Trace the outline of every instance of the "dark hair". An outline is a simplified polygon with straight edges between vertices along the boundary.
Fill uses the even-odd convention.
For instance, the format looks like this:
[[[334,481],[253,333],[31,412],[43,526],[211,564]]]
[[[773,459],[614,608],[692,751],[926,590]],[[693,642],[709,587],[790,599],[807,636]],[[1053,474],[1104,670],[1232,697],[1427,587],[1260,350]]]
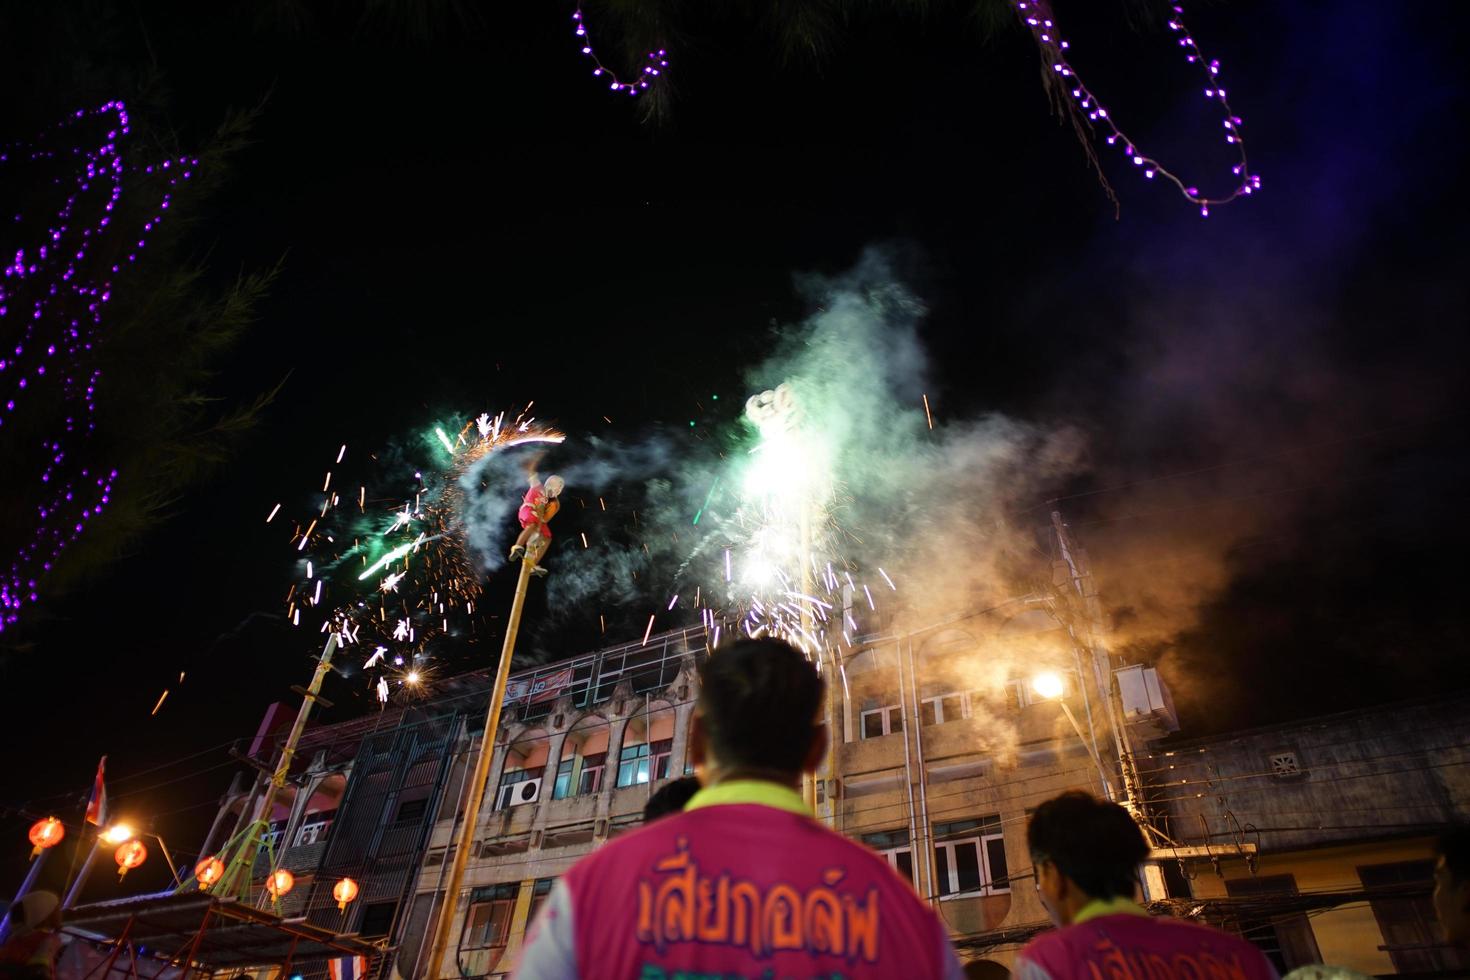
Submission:
[[[685,776],[667,783],[656,791],[647,801],[643,809],[643,823],[649,823],[662,817],[682,811],[685,805],[701,788],[698,779],[692,776]]]
[[[1470,883],[1470,826],[1454,826],[1444,833],[1437,841],[1435,853],[1444,858],[1444,865],[1456,883]]]
[[[1100,800],[1085,792],[1073,790],[1062,794],[1040,805],[1031,816],[1027,829],[1027,841],[1034,865],[1049,859],[1088,896],[1099,899],[1133,896],[1136,870],[1148,853],[1148,847],[1141,831],[1127,811],[1117,804]]]
[[[714,650],[700,669],[701,688],[698,701],[709,746],[724,767],[762,769],[780,773],[800,773],[812,743],[813,728],[823,693],[823,683],[813,665],[791,645],[772,639],[740,640]]]

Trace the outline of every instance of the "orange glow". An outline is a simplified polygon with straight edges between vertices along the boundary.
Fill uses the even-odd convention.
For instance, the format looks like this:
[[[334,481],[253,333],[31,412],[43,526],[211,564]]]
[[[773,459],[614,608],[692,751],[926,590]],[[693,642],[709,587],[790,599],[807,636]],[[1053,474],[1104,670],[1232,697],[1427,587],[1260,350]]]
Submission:
[[[352,878],[344,877],[335,884],[333,890],[333,897],[337,900],[339,909],[345,911],[346,905],[357,897],[359,890],[357,883]]]
[[[211,856],[202,860],[196,865],[195,874],[201,890],[206,890],[222,878],[224,871],[224,866],[222,861],[216,857]]]
[[[29,832],[29,840],[33,845],[32,858],[36,857],[44,850],[56,845],[65,837],[65,830],[63,824],[52,815],[33,824]]]
[[[148,852],[144,844],[137,840],[130,840],[119,846],[115,852],[115,859],[120,868],[119,880],[123,879],[127,872],[139,866],[146,860]]]
[[[278,869],[269,876],[266,884],[267,890],[274,901],[288,893],[294,886],[294,876],[290,871],[283,869]]]

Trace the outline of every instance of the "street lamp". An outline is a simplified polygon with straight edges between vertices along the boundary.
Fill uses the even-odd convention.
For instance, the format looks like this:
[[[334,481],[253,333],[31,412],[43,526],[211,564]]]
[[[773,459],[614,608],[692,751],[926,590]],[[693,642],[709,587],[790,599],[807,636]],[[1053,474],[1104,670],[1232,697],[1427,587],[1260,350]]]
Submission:
[[[119,845],[137,836],[132,827],[124,822],[118,822],[101,833],[101,838],[110,844]]]
[[[1066,686],[1063,678],[1059,673],[1052,671],[1044,671],[1033,676],[1030,683],[1032,691],[1043,700],[1056,702],[1071,725],[1097,768],[1103,786],[1107,796],[1111,799],[1115,797],[1111,782],[1094,743],[1088,733],[1084,732],[1065,699]]]
[[[1037,695],[1046,700],[1060,700],[1065,691],[1065,687],[1062,677],[1055,672],[1048,671],[1038,674],[1032,678],[1031,685],[1033,690]]]
[[[104,844],[114,847],[120,847],[130,841],[143,837],[151,838],[157,842],[169,868],[173,880],[176,885],[179,881],[179,875],[166,844],[160,836],[151,832],[141,832],[125,821],[119,821],[99,832],[78,876],[69,889],[63,902],[62,908],[72,908],[90,875],[94,863],[99,852]]]

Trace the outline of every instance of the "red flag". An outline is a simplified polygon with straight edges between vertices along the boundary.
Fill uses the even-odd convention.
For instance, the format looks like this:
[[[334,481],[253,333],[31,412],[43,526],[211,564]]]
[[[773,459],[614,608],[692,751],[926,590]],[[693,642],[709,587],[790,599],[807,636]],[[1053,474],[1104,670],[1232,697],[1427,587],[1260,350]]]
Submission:
[[[107,801],[104,776],[106,756],[102,756],[96,774],[92,793],[87,805],[85,816],[86,822],[101,827],[106,821]]]

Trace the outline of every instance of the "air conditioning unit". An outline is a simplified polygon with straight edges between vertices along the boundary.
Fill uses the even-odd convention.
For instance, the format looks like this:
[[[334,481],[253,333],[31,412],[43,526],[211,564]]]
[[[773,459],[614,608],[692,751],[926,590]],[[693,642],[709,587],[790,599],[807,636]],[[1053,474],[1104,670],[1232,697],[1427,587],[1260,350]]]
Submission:
[[[503,809],[510,807],[534,803],[539,799],[542,779],[538,777],[503,786],[500,790],[496,809]]]
[[[1172,698],[1166,686],[1154,668],[1133,665],[1115,670],[1118,687],[1126,721],[1141,727],[1146,737],[1158,737],[1178,730],[1179,726]]]

